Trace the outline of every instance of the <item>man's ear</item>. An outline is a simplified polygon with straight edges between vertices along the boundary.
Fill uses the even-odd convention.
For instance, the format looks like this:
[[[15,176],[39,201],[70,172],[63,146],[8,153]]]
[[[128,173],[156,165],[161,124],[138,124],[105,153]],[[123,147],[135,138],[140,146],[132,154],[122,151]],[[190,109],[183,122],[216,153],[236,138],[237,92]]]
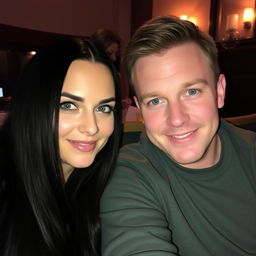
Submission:
[[[218,108],[222,108],[224,106],[224,102],[226,89],[226,80],[224,75],[222,74],[220,74],[219,77],[217,84],[217,100]]]
[[[141,110],[140,108],[140,104],[136,96],[133,96],[134,101],[137,107],[137,108]]]

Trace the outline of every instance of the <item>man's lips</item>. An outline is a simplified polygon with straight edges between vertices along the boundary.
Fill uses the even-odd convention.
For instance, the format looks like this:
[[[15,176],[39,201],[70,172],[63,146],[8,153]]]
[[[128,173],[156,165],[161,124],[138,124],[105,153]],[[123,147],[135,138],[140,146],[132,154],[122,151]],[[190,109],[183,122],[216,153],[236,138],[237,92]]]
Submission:
[[[190,132],[186,133],[178,135],[169,135],[174,138],[181,139],[185,138],[192,134],[194,132]]]
[[[73,140],[68,140],[68,141],[71,145],[71,146],[80,151],[85,152],[89,152],[93,150],[96,146],[97,141],[89,141]]]
[[[192,138],[197,131],[197,129],[195,130],[184,133],[177,134],[167,135],[167,136],[170,140],[184,142],[182,141],[187,141]]]

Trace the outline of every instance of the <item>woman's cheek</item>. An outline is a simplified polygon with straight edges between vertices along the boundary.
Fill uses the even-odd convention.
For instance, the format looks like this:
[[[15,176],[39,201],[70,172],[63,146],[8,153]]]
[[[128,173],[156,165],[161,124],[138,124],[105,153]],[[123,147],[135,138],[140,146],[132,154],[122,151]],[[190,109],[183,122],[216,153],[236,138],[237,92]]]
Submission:
[[[60,114],[59,123],[59,135],[64,135],[70,131],[74,125],[74,120],[71,119],[73,118],[62,116]]]

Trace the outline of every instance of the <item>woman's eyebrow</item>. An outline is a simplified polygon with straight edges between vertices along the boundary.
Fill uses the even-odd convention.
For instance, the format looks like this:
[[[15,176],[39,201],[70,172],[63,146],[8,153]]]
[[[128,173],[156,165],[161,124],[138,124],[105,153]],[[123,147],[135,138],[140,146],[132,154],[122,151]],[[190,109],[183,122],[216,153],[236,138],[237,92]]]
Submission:
[[[76,101],[83,102],[84,102],[84,98],[83,98],[79,96],[75,95],[65,92],[64,92],[60,95],[66,97],[67,97]],[[102,104],[110,102],[115,101],[115,97],[111,97],[109,98],[104,99],[100,101],[99,100],[99,104]]]
[[[115,101],[115,97],[111,97],[100,101],[99,103],[102,104],[110,102]]]
[[[79,96],[74,95],[66,92],[62,92],[64,93],[61,93],[61,96],[67,97],[80,102],[84,102],[84,98],[83,98]]]

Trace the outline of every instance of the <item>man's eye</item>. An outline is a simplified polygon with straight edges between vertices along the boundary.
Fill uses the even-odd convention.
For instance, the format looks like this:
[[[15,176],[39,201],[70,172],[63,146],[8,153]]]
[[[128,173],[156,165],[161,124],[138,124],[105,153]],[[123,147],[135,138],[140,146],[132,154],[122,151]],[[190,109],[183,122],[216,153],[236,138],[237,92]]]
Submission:
[[[98,107],[97,107],[96,111],[99,112],[107,113],[111,113],[113,111],[113,107],[108,105],[103,105]]]
[[[63,102],[60,104],[60,108],[63,110],[68,111],[76,110],[77,108],[75,104],[71,102]]]
[[[150,105],[158,105],[160,103],[160,99],[159,98],[155,98],[151,100],[147,103]]]
[[[189,95],[194,95],[198,94],[198,90],[196,89],[189,89],[189,91],[188,89],[186,93]]]

